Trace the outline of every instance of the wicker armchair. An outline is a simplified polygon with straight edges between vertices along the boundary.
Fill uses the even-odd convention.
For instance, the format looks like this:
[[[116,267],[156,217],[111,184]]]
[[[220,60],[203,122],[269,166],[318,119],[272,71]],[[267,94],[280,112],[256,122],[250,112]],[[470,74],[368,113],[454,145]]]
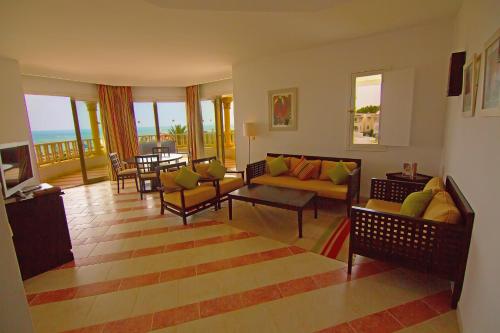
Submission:
[[[174,176],[174,172],[178,171],[181,167],[186,166],[186,162],[179,162],[181,163],[160,165],[156,167],[156,174],[161,184],[158,189],[160,195],[161,205],[161,214],[163,215],[165,210],[173,213],[181,217],[185,226],[187,223],[187,217],[212,206],[217,210],[218,206],[218,200],[215,181],[203,186],[199,186],[194,189],[187,190],[173,184],[169,186],[167,177],[171,176],[170,182],[173,182]]]
[[[436,275],[454,282],[451,308],[456,308],[462,289],[474,219],[474,212],[456,184],[451,177],[447,177],[446,184],[446,190],[451,196],[461,215],[461,221],[457,224],[451,224],[385,212],[359,207],[352,207],[351,218],[348,271],[350,275],[352,264],[352,255],[357,254],[379,260],[392,262],[396,264]],[[381,179],[372,179],[370,198],[400,203],[411,193],[423,189],[424,184]]]
[[[244,176],[244,171],[228,171],[227,169],[226,174],[236,174],[236,177],[225,177],[221,180],[212,178],[208,176],[201,178],[200,181],[204,182],[209,184],[215,182],[217,192],[218,202],[218,207],[221,208],[221,202],[227,200],[227,194],[245,185]],[[192,167],[194,172],[200,173],[203,164],[207,168],[209,163],[217,158],[214,156],[211,157],[197,159],[192,161]]]

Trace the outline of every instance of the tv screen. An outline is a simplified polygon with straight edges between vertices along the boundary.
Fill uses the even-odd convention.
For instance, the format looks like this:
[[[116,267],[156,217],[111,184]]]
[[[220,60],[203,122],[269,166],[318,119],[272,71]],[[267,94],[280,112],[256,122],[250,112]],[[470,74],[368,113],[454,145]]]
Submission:
[[[23,183],[33,178],[33,171],[31,162],[29,146],[27,142],[26,143],[14,144],[0,145],[0,161],[2,186],[4,187],[4,195],[7,197],[11,195],[22,188]]]

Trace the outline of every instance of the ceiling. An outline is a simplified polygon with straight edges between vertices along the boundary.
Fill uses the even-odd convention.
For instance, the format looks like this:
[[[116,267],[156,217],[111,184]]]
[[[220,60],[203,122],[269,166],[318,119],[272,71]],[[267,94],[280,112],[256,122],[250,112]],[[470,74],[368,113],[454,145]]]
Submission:
[[[78,1],[58,0],[1,0],[0,5],[0,55],[16,59],[20,62],[23,74],[44,76],[86,82],[116,85],[151,86],[184,86],[230,78],[232,65],[268,55],[311,47],[341,39],[353,38],[421,24],[435,20],[453,17],[461,4],[459,0],[272,0],[93,0]]]

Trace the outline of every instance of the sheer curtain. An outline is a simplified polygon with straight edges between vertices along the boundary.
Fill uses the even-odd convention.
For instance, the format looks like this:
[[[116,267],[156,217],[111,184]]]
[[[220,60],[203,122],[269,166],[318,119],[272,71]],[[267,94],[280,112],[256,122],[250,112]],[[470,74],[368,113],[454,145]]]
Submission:
[[[199,97],[199,85],[192,86],[186,87],[186,106],[187,114],[189,139],[188,141],[190,158],[195,159],[203,157],[204,151],[203,129],[201,111],[201,107]]]

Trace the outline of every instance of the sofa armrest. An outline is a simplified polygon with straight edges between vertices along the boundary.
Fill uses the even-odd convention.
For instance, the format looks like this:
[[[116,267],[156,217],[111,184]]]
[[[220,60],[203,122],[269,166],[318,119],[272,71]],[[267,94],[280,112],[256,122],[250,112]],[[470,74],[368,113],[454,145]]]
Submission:
[[[247,180],[247,184],[251,184],[251,179],[265,174],[266,165],[266,161],[264,160],[260,160],[262,161],[255,162],[247,165],[246,170]]]
[[[414,192],[421,191],[425,186],[425,184],[401,181],[391,180],[384,179],[372,178],[371,183],[370,198],[374,199],[378,199],[387,201],[398,202],[403,202],[408,195]]]

